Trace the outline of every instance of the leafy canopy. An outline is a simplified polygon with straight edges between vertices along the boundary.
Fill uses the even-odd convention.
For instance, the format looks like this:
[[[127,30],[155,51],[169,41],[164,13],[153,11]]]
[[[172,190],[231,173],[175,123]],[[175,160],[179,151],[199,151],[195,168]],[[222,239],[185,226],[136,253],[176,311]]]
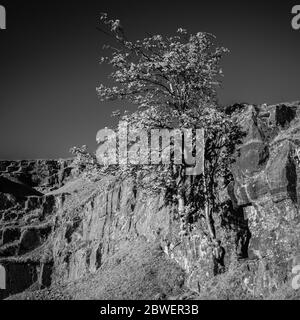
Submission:
[[[100,31],[115,40],[115,46],[109,45],[105,47],[110,53],[106,56],[101,58],[101,63],[106,63],[113,69],[109,77],[115,85],[111,86],[102,84],[96,89],[101,101],[125,101],[136,106],[136,111],[132,113],[116,111],[114,115],[127,122],[132,130],[169,129],[190,129],[205,128],[204,147],[205,153],[204,172],[201,176],[193,177],[191,185],[187,186],[185,172],[187,165],[184,161],[180,164],[171,163],[167,165],[162,163],[154,165],[142,166],[126,164],[106,167],[98,166],[94,156],[88,155],[85,149],[76,148],[73,150],[81,159],[85,157],[88,166],[94,167],[99,174],[111,173],[121,176],[133,176],[138,179],[140,184],[148,191],[166,191],[171,195],[171,199],[188,198],[187,192],[191,194],[189,205],[193,211],[199,212],[199,207],[207,206],[214,207],[216,202],[216,192],[220,179],[228,178],[230,174],[228,169],[231,162],[235,143],[238,136],[238,129],[230,118],[218,107],[216,90],[223,74],[220,65],[221,58],[229,50],[215,45],[215,37],[209,33],[199,32],[195,34],[189,34],[185,29],[179,28],[175,36],[149,35],[141,40],[129,41],[119,20],[113,20],[108,18],[107,14],[102,14]],[[213,216],[210,209],[205,222]],[[195,147],[195,134],[193,140]]]

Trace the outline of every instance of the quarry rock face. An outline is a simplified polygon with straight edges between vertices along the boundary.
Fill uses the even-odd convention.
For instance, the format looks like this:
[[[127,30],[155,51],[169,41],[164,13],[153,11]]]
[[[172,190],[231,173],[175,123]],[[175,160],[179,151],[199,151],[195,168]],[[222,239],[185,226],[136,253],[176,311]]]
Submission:
[[[60,188],[71,176],[70,160],[24,160],[20,161],[0,161],[0,263],[6,272],[6,290],[1,290],[1,298],[6,297],[11,294],[20,292],[28,288],[38,282],[37,288],[42,287],[51,283],[52,266],[52,257],[51,252],[47,250],[49,242],[49,237],[53,229],[53,219],[57,210],[57,199],[53,196],[45,193]]]
[[[299,103],[268,106],[264,105],[259,107],[246,106],[238,113],[237,118],[246,132],[243,143],[239,148],[239,154],[232,170],[234,177],[234,191],[231,197],[236,205],[242,207],[248,220],[251,237],[249,252],[250,257],[257,257],[264,262],[266,271],[264,275],[267,284],[265,290],[270,290],[289,278],[292,269],[291,260],[299,254],[300,221],[299,208],[299,187],[300,183],[298,151],[300,143]]]
[[[8,188],[9,188],[7,180],[10,180],[11,184],[14,183],[31,188],[35,189],[35,193],[40,195],[47,192],[61,187],[71,174],[71,169],[70,165],[73,160],[70,159],[66,160],[31,160],[9,161],[11,160],[4,161],[0,161],[0,174],[1,178],[0,183],[0,192],[5,193],[11,193]],[[10,186],[16,192],[16,186]]]
[[[180,236],[180,222],[175,208],[165,205],[162,196],[144,198],[140,190],[136,190],[131,182],[108,177],[99,181],[86,181],[72,171],[71,161],[0,161],[0,230],[0,263],[6,270],[7,285],[5,291],[0,291],[3,297],[28,289],[35,290],[50,286],[60,286],[77,281],[89,281],[85,278],[108,273],[107,269],[120,270],[129,277],[136,271],[125,256],[141,257],[143,252],[155,255],[156,266],[152,266],[148,260],[139,269],[145,269],[152,278],[148,285],[156,290],[167,291],[169,295],[178,294],[183,286],[198,292],[203,281],[212,277],[211,249],[206,238],[200,231],[196,224],[186,237]],[[249,261],[248,270],[252,271],[252,280],[260,290],[259,294],[269,292],[291,278],[292,260],[300,248],[299,194],[300,182],[298,155],[297,151],[300,146],[300,103],[269,106],[235,105],[227,110],[245,132],[242,143],[237,148],[236,160],[232,168],[233,180],[227,187],[225,199],[228,205],[223,220],[219,223],[216,218],[216,227],[226,251],[225,266],[229,266],[234,256],[240,261]],[[157,289],[166,280],[161,274],[160,265],[168,266],[169,273],[176,275],[172,288]],[[16,276],[24,280],[15,283]],[[155,254],[159,248],[163,255]]]
[[[56,257],[53,280],[59,282],[74,281],[87,274],[95,272],[110,258],[134,244],[145,241],[161,247],[167,256],[174,260],[185,270],[189,271],[194,262],[201,254],[201,243],[196,237],[183,240],[179,238],[179,225],[178,220],[174,218],[171,208],[165,207],[162,197],[142,199],[139,193],[134,192],[133,184],[126,182],[118,183],[110,187],[101,181],[101,191],[98,191],[79,206],[72,208],[67,200],[63,205],[56,223],[60,226],[56,230],[54,236],[53,253]]]

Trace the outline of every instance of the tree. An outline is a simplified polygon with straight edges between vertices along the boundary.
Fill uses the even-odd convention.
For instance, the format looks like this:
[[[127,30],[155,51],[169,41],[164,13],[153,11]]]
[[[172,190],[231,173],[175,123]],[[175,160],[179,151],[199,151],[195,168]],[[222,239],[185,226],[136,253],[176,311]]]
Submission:
[[[190,130],[187,135],[183,137],[181,147],[184,155],[197,156],[196,143],[196,129],[204,129],[203,151],[205,151],[204,170],[197,175],[186,175],[191,166],[187,161],[187,157],[182,156],[182,163],[177,163],[175,157],[176,141],[172,138],[169,145],[161,145],[159,150],[162,154],[166,148],[171,155],[169,164],[164,163],[144,165],[120,164],[112,166],[102,166],[96,165],[98,174],[112,173],[124,177],[131,177],[148,192],[163,192],[167,203],[177,204],[177,214],[181,217],[182,236],[187,235],[189,224],[198,219],[203,219],[206,227],[203,231],[213,243],[216,239],[216,232],[214,226],[213,213],[219,210],[218,189],[222,183],[230,178],[229,166],[232,160],[235,142],[238,138],[238,128],[228,116],[223,112],[217,103],[216,89],[220,83],[222,72],[220,65],[221,58],[228,50],[222,47],[217,47],[214,43],[215,37],[211,34],[200,32],[196,34],[189,34],[185,29],[179,28],[175,36],[167,37],[160,35],[150,35],[142,40],[138,40],[134,42],[128,40],[119,20],[110,20],[105,13],[101,17],[102,26],[99,30],[115,40],[116,46],[107,46],[111,55],[101,58],[101,63],[106,63],[111,66],[113,70],[110,77],[116,85],[112,86],[100,85],[97,89],[101,101],[125,101],[137,106],[137,110],[131,114],[116,112],[120,120],[128,123],[131,129],[137,133],[143,130],[160,129],[177,130]],[[74,153],[86,156],[86,151],[81,149],[74,149]],[[89,165],[96,162],[95,156],[87,156]],[[188,138],[193,142],[187,146]]]

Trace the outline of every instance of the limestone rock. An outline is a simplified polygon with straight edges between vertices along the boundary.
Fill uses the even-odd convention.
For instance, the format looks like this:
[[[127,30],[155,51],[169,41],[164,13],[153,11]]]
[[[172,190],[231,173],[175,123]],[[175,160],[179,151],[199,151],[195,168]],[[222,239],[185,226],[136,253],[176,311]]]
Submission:
[[[52,297],[81,297],[80,290],[92,298],[102,298],[106,295],[113,297],[123,297],[110,290],[120,280],[129,293],[122,293],[127,299],[130,295],[130,285],[125,280],[144,282],[154,290],[141,293],[142,298],[161,296],[185,295],[180,291],[184,285],[195,292],[200,290],[201,282],[211,279],[211,252],[206,238],[197,226],[184,237],[179,236],[180,224],[173,213],[173,208],[166,206],[161,196],[144,198],[129,180],[120,182],[111,177],[92,183],[74,175],[70,160],[52,161],[43,160],[27,161],[0,161],[1,188],[0,193],[0,264],[4,264],[11,274],[18,272],[24,275],[24,286],[13,285],[10,293],[20,292],[37,283],[38,287],[51,285],[53,289],[37,292],[37,297],[44,298],[48,294]],[[300,145],[300,104],[296,102],[269,106],[237,105],[231,106],[227,111],[242,127],[245,134],[241,145],[237,146],[238,150],[232,170],[234,181],[228,185],[224,200],[223,220],[217,225],[218,231],[224,229],[222,238],[226,251],[226,266],[230,265],[234,252],[243,261],[250,261],[246,269],[251,271],[262,295],[288,280],[291,275],[290,259],[299,251],[300,217],[299,213],[300,185],[300,168],[296,153]],[[126,259],[127,255],[140,257],[145,263],[132,263]],[[144,250],[156,261],[155,266],[143,255]],[[164,265],[168,265],[168,275],[162,271]],[[93,287],[93,283],[104,284],[101,288]],[[140,284],[134,283],[131,288],[140,288]],[[108,281],[111,273],[115,282]],[[137,264],[143,271],[138,274]],[[176,289],[168,288],[170,282]],[[93,295],[91,287],[99,294]],[[178,278],[172,278],[171,274],[177,274]],[[118,275],[108,270],[117,270]],[[162,290],[157,284],[162,283]]]

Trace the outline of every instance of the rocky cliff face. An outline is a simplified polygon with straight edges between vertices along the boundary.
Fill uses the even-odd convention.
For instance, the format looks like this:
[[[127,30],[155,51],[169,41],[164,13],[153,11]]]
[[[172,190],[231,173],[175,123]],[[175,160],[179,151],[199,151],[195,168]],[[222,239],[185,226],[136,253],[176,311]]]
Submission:
[[[95,182],[85,181],[72,170],[71,161],[0,161],[0,262],[7,270],[7,290],[2,292],[3,297],[30,288],[34,290],[50,286],[55,289],[52,297],[79,298],[107,298],[112,297],[125,298],[154,298],[160,294],[169,296],[180,295],[187,289],[198,292],[204,282],[212,278],[211,252],[206,239],[196,225],[186,237],[179,237],[180,225],[175,209],[165,206],[162,197],[144,199],[129,180],[121,182],[111,178]],[[300,146],[300,103],[269,106],[235,105],[226,110],[242,125],[245,135],[232,170],[234,181],[229,185],[223,198],[228,205],[223,220],[218,222],[217,228],[226,249],[225,263],[228,268],[237,254],[240,262],[247,266],[245,276],[251,277],[252,285],[260,288],[258,294],[268,294],[291,279],[292,258],[297,255],[299,244],[299,169],[297,151]],[[140,290],[143,283],[152,290]],[[126,293],[115,286],[120,282]],[[39,298],[51,295],[49,290]],[[129,287],[125,279],[132,279]],[[115,288],[114,293],[107,288]],[[63,293],[57,288],[64,288]],[[115,294],[122,291],[122,295]]]
[[[32,160],[10,161],[11,160],[4,161],[0,161],[0,174],[1,178],[0,191],[2,193],[11,193],[15,194],[17,191],[17,186],[11,187],[15,189],[10,191],[4,182],[5,178],[6,178],[15,183],[32,188],[33,188],[41,193],[46,193],[49,191],[60,188],[66,181],[70,177],[72,168],[70,166],[72,159],[67,160]]]
[[[49,285],[51,281],[53,258],[42,258],[48,254],[44,250],[52,231],[52,221],[57,209],[56,198],[47,192],[60,188],[66,181],[72,177],[70,164],[71,160],[23,160],[21,161],[0,161],[0,263],[5,267],[6,273],[6,290],[0,290],[0,296],[4,297],[10,294],[19,292],[26,289],[35,283],[39,283],[39,286]]]
[[[299,168],[300,128],[299,103],[288,104],[253,106],[244,106],[238,114],[238,120],[247,134],[240,149],[240,153],[232,171],[234,176],[233,191],[231,195],[232,202],[237,206],[242,207],[247,217],[252,237],[249,250],[250,256],[257,255],[265,266],[266,271],[264,275],[266,290],[270,291],[289,279],[291,275],[292,266],[295,265],[299,252],[300,229],[299,200],[300,173]]]

